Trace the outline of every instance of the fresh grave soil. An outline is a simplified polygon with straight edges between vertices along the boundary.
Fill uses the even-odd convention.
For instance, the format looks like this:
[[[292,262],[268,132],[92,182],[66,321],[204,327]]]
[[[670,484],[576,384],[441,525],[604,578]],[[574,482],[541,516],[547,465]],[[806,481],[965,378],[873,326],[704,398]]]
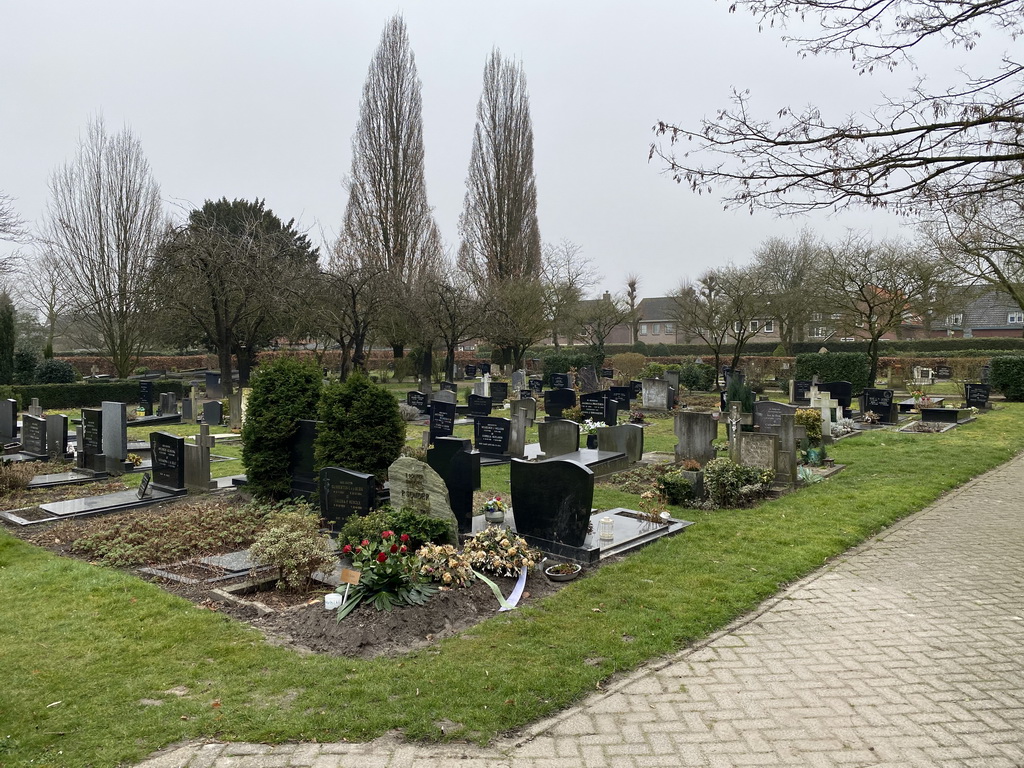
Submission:
[[[272,588],[226,601],[213,591],[224,589],[247,579],[188,584],[141,573],[133,567],[125,570],[193,603],[200,609],[214,611],[248,623],[261,632],[271,643],[291,648],[299,652],[368,658],[384,655],[396,655],[422,648],[467,629],[498,612],[499,604],[491,588],[476,579],[468,587],[441,590],[421,606],[396,607],[391,611],[378,611],[371,606],[361,605],[338,623],[335,611],[325,611],[323,595],[334,590],[325,584],[303,593]],[[90,561],[89,557],[71,551],[75,539],[86,534],[95,518],[80,519],[26,528],[3,526],[8,533],[60,555]],[[529,572],[520,606],[528,605],[566,585],[550,582],[540,571]],[[102,516],[105,523],[116,520],[127,526],[133,517],[166,514],[177,505],[204,502],[180,499],[171,503]],[[187,562],[176,566],[160,565],[153,566],[185,577],[202,578],[219,575],[214,569]],[[489,576],[507,597],[514,589],[516,578]],[[203,557],[218,552],[204,552]]]

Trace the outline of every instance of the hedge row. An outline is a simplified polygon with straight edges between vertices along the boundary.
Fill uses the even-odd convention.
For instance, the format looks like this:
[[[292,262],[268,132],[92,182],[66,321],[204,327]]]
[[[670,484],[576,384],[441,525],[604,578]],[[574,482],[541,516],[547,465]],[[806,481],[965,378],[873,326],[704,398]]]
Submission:
[[[977,337],[973,338],[932,338],[881,342],[881,355],[893,356],[903,353],[917,353],[921,355],[948,353],[954,354],[972,351],[987,353],[997,350],[1010,350],[1024,354],[1024,337]],[[611,355],[627,352],[638,352],[650,357],[676,356],[707,357],[710,353],[709,347],[702,344],[683,345],[679,344],[646,344],[640,342],[633,345],[606,345],[606,354]],[[792,346],[794,354],[818,352],[823,345],[831,352],[867,352],[867,341],[843,342],[831,340],[825,342],[819,341],[798,342]],[[778,342],[752,342],[744,346],[745,356],[771,356],[778,346]],[[726,356],[731,355],[731,348],[726,351]]]
[[[1024,356],[1005,356],[992,359],[992,365],[990,382],[995,389],[1003,393],[1007,400],[1017,402],[1024,401]]]
[[[19,407],[23,409],[35,398],[39,399],[40,406],[46,409],[85,407],[97,407],[104,401],[138,403],[140,396],[139,380],[119,380],[117,381],[101,381],[79,382],[71,384],[47,384],[0,387],[0,398],[12,398],[19,401]],[[184,392],[184,381],[171,379],[153,380],[155,399],[157,393],[170,392],[176,394],[180,400]]]

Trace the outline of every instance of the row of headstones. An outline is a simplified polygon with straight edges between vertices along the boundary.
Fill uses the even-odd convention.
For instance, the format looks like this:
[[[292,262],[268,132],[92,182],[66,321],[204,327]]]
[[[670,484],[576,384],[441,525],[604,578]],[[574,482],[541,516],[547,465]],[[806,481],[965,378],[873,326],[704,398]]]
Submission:
[[[864,414],[870,411],[878,416],[881,423],[894,424],[898,422],[899,404],[895,399],[895,391],[891,389],[864,388],[860,396],[860,412]],[[817,385],[819,391],[828,392],[843,409],[845,415],[849,415],[852,402],[852,383],[847,381],[836,381]],[[966,407],[987,408],[991,392],[989,384],[967,383],[965,387]],[[790,403],[813,406],[812,395],[815,385],[814,381],[798,380],[790,380]]]
[[[579,462],[557,460],[543,463],[514,461],[510,473],[511,496],[514,503],[516,530],[519,534],[577,547],[583,544],[588,533],[593,499],[594,473]],[[397,508],[406,507],[452,521],[451,538],[455,544],[456,533],[470,533],[473,523],[473,491],[480,488],[479,454],[473,451],[468,441],[454,438],[442,438],[428,452],[426,463],[405,457],[396,460],[388,470],[390,504]],[[321,513],[335,533],[350,516],[367,514],[376,506],[376,482],[374,476],[342,468],[331,467],[321,470],[319,478]]]

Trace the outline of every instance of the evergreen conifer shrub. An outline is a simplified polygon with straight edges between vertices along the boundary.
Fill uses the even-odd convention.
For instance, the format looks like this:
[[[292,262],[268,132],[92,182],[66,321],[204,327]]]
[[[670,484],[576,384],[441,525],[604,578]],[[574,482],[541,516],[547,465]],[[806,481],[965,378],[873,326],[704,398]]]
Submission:
[[[342,382],[332,382],[324,387],[319,404],[319,427],[315,449],[315,462],[318,470],[330,465],[374,475],[381,483],[386,479],[388,467],[400,456],[405,440],[406,429],[395,398],[385,387],[372,383],[363,373],[354,373]]]
[[[259,368],[252,379],[252,388],[242,433],[243,441],[242,460],[248,479],[248,488],[255,496],[272,499],[284,499],[290,495],[290,452],[298,420],[315,418],[322,385],[321,372],[313,361],[304,361],[291,357],[280,357]]]
[[[991,358],[990,384],[998,391],[1002,393],[1008,401],[1024,401],[1024,356],[1003,356]]]

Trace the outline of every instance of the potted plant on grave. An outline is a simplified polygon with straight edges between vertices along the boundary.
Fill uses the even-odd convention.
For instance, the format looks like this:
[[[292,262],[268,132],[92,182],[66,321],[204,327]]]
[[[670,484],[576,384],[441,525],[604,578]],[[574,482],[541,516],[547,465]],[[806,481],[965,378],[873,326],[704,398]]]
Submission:
[[[562,562],[546,567],[544,572],[548,579],[554,582],[563,582],[570,581],[578,577],[582,571],[581,565],[577,563],[567,562]]]
[[[586,419],[580,426],[580,434],[586,436],[586,447],[589,449],[597,449],[597,442],[596,429],[607,426],[604,422],[600,422],[590,419]]]
[[[486,522],[490,525],[499,525],[504,522],[505,515],[507,511],[507,506],[503,501],[500,495],[495,495],[483,504],[482,509]]]
[[[801,447],[804,453],[806,463],[815,466],[819,466],[824,462],[826,455],[822,440],[822,422],[821,413],[814,409],[798,409],[794,416],[794,423],[805,428],[806,436]]]

